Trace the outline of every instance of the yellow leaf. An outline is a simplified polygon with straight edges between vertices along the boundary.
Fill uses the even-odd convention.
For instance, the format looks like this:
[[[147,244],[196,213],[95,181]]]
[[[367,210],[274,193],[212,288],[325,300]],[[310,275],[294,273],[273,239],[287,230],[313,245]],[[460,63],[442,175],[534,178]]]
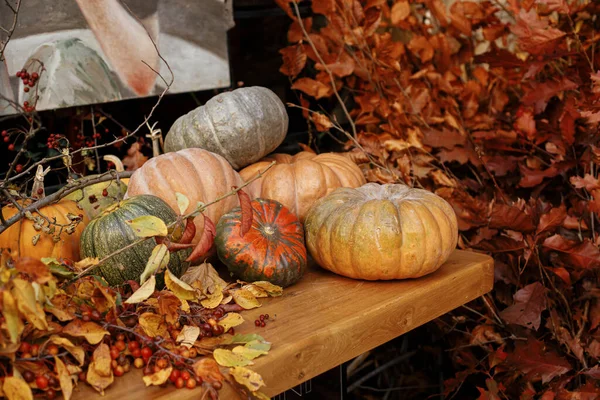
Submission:
[[[194,372],[196,376],[201,377],[204,382],[212,383],[217,382],[222,382],[224,378],[223,374],[222,374],[218,365],[214,359],[208,357],[204,357],[194,363],[192,367]]]
[[[170,375],[174,367],[170,366],[166,368],[154,373],[150,375],[143,376],[143,380],[146,386],[154,385],[159,386],[166,382]]]
[[[261,387],[266,386],[261,376],[257,373],[247,368],[243,367],[234,367],[229,369],[229,373],[238,383],[246,387],[252,392],[258,391]]]
[[[55,371],[59,379],[61,389],[63,396],[65,400],[69,400],[71,398],[73,390],[73,382],[70,374],[67,368],[63,362],[59,358],[55,356],[54,358],[55,362]]]
[[[283,288],[277,285],[275,285],[267,281],[255,281],[257,282],[252,282],[252,285],[257,286],[262,289],[266,291],[270,296],[275,297],[281,296],[283,292]]]
[[[261,305],[254,295],[249,291],[244,289],[240,289],[234,291],[231,293],[235,302],[240,306],[247,310],[255,308],[262,306]]]
[[[152,337],[161,336],[167,338],[170,336],[167,330],[167,325],[164,320],[163,316],[148,312],[142,314],[139,318],[139,324],[143,329],[148,336]]]
[[[254,349],[243,346],[237,346],[231,350],[235,354],[241,355],[245,358],[252,360],[262,355],[268,354],[268,352],[266,351]]]
[[[241,325],[244,321],[243,317],[240,314],[231,312],[227,314],[220,320],[218,322],[219,325],[223,326],[225,332],[227,332],[231,327],[235,327]]]
[[[165,272],[165,285],[181,300],[195,300],[198,296],[195,289],[190,286],[186,283],[180,280],[167,269]]]
[[[235,354],[230,350],[220,348],[214,349],[213,355],[214,359],[222,366],[229,367],[252,365],[255,364],[250,360],[239,354]]]
[[[79,365],[83,365],[85,358],[85,352],[82,347],[78,346],[72,343],[69,339],[61,337],[56,335],[52,335],[48,340],[47,344],[50,343],[56,344],[58,346],[62,347],[72,354],[75,359],[79,362]]]
[[[250,292],[257,298],[269,297],[267,291],[259,287],[252,284],[242,285],[242,289],[248,290]]]
[[[42,306],[37,302],[35,290],[30,283],[21,279],[17,278],[12,281],[14,286],[12,293],[17,302],[18,309],[23,316],[25,318],[36,328],[40,330],[47,330],[48,326]]]
[[[143,272],[140,276],[140,282],[143,283],[148,279],[148,276],[154,275],[154,272],[167,266],[170,260],[170,254],[166,245],[160,244],[154,247]]]
[[[175,194],[180,214],[183,215],[185,214],[190,203],[189,198],[184,195],[184,194],[177,192]]]
[[[86,378],[87,382],[97,391],[104,395],[104,391],[114,380],[113,372],[111,366],[111,360],[109,346],[102,342],[95,350],[93,354],[93,360],[90,364],[87,371]]]
[[[229,295],[225,297],[221,300],[221,304],[227,304],[234,298],[230,295]]]
[[[141,302],[145,300],[153,294],[155,290],[155,286],[156,282],[155,275],[151,275],[149,279],[124,302],[130,304],[135,304]]]
[[[200,289],[204,292],[215,293],[217,285],[223,288],[227,286],[227,283],[220,277],[218,273],[210,263],[204,263],[196,267],[190,267],[181,278],[181,280],[187,283],[192,287]]]
[[[3,295],[2,314],[6,321],[7,329],[9,333],[11,343],[17,343],[19,336],[23,332],[24,326],[23,322],[19,316],[16,301],[10,292],[5,290],[3,291]]]
[[[88,257],[74,263],[74,269],[78,272],[80,272],[90,267],[98,264],[99,262],[99,258],[96,258]]]
[[[184,325],[176,339],[176,342],[190,349],[197,339],[200,333],[200,327],[195,326]]]
[[[264,338],[261,336],[257,334],[235,334],[232,338],[232,343],[244,343],[244,344],[253,342],[257,341],[262,342],[264,342]]]
[[[14,376],[10,377],[6,377],[2,388],[5,396],[9,400],[33,400],[33,395],[31,389],[27,383],[21,377]]]
[[[62,333],[72,336],[77,337],[84,337],[89,343],[93,345],[97,344],[102,341],[103,337],[110,333],[105,330],[99,325],[93,322],[85,322],[79,319],[75,319],[66,326],[63,329]]]
[[[185,300],[181,300],[181,305],[180,307],[183,312],[189,312],[190,310],[189,303]]]
[[[223,299],[222,287],[218,285],[217,285],[215,290],[216,291],[211,294],[207,294],[207,298],[202,300],[201,303],[202,306],[209,309],[213,309],[220,305]]]
[[[224,334],[214,337],[204,337],[195,343],[196,347],[202,350],[206,350],[211,351],[218,347],[227,345],[232,344],[232,340],[233,336],[228,334]]]
[[[261,392],[253,392],[252,395],[254,396],[255,400],[271,400],[271,398],[263,393]]]
[[[150,215],[144,215],[125,222],[130,225],[136,236],[141,237],[165,236],[169,233],[166,225],[160,218]]]

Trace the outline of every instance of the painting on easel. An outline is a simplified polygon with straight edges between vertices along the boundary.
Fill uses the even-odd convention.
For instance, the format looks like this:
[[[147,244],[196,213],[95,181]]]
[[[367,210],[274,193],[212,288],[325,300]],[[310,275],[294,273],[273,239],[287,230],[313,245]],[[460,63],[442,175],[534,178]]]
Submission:
[[[160,94],[174,77],[168,93],[176,93],[227,87],[231,84],[227,51],[227,31],[234,25],[230,0],[42,0],[28,0],[21,3],[15,31],[4,52],[4,60],[0,60],[0,115],[16,114],[24,104],[35,104],[37,110],[44,110],[101,103]],[[11,26],[13,16],[5,4],[0,4],[0,26]]]

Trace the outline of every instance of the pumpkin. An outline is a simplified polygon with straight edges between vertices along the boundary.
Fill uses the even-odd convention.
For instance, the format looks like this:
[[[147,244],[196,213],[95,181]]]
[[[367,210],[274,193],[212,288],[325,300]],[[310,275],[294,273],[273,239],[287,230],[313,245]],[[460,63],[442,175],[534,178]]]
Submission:
[[[80,189],[69,194],[64,198],[77,202],[79,206],[83,209],[90,218],[94,218],[110,205],[123,198],[127,190],[128,177],[117,180],[113,180],[97,183]],[[120,172],[125,171],[121,160],[114,156],[108,155],[103,158],[114,163],[116,171]],[[106,196],[104,196],[104,190],[106,190]]]
[[[215,243],[219,259],[227,266],[229,271],[244,281],[250,282],[265,280],[277,285],[284,287],[290,286],[299,280],[305,272],[307,264],[307,253],[304,241],[304,230],[296,216],[280,203],[274,200],[258,198],[252,201],[253,217],[252,225],[245,235],[241,236],[240,228],[242,215],[240,207],[235,208],[220,219],[216,227]]]
[[[315,201],[325,196],[338,187],[346,187],[355,188],[367,183],[361,171],[350,159],[335,153],[326,153],[318,155],[311,152],[303,151],[293,156],[286,154],[275,154],[265,158],[259,162],[245,168],[239,173],[244,180],[248,180],[267,167],[273,161],[277,162],[263,176],[250,184],[250,190],[255,193],[257,197],[274,199],[280,202],[298,216],[303,223],[308,211]]]
[[[110,206],[88,224],[81,236],[81,257],[96,257],[101,259],[140,239],[135,233],[127,221],[138,217],[150,215],[160,218],[168,225],[176,221],[177,215],[169,205],[156,196],[148,195],[139,195],[121,201]],[[113,256],[93,271],[93,273],[103,276],[111,286],[117,286],[128,280],[140,281],[140,276],[144,270],[153,249],[157,244],[154,238],[150,238],[124,251]],[[179,277],[184,273],[190,263],[184,261],[190,253],[190,249],[170,253],[168,268],[175,275]]]
[[[275,150],[283,141],[287,133],[289,119],[284,105],[276,94],[267,88],[255,86],[240,88],[232,91],[219,94],[212,98],[204,105],[193,110],[177,119],[165,137],[164,146],[165,152],[172,152],[187,148],[202,148],[223,156],[236,170],[256,161]]]
[[[23,256],[38,258],[51,257],[59,259],[67,259],[73,261],[79,261],[80,257],[79,243],[81,234],[89,221],[88,217],[80,210],[74,201],[64,199],[59,202],[43,207],[37,212],[32,212],[33,218],[39,221],[34,221],[24,218],[12,225],[0,235],[0,248],[16,252],[16,257]],[[7,219],[18,213],[18,209],[12,204],[2,208],[2,216]],[[61,227],[54,225],[50,227],[51,231],[44,232],[48,227],[48,221],[44,217],[65,227]],[[31,203],[30,199],[26,201],[19,201],[20,205],[25,206]]]
[[[337,274],[352,278],[370,280],[381,280],[415,278],[434,272],[446,261],[457,245],[458,235],[457,218],[451,206],[441,197],[422,189],[414,189],[402,184],[385,184],[368,183],[356,189],[340,188],[316,202],[307,215],[305,225],[307,249],[320,266]]]
[[[152,158],[132,174],[125,198],[141,194],[151,194],[159,197],[175,210],[179,210],[177,203],[176,193],[184,194],[190,200],[190,206],[186,212],[191,212],[198,202],[207,203],[231,191],[232,186],[240,186],[244,183],[238,173],[234,171],[224,158],[218,155],[202,149],[193,148],[165,154]],[[207,208],[204,212],[215,224],[222,215],[239,204],[238,198],[234,195],[225,198]],[[191,243],[198,244],[204,228],[204,217],[200,215],[194,219],[196,227],[196,235]],[[249,196],[253,197],[252,192],[248,191]]]

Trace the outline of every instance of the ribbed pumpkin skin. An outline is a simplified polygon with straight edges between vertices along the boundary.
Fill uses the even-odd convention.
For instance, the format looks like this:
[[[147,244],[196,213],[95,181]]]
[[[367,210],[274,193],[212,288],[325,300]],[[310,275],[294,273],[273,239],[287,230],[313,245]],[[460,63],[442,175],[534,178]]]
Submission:
[[[231,191],[232,186],[240,186],[244,183],[238,173],[234,171],[224,158],[218,155],[202,149],[186,149],[177,152],[164,154],[150,159],[140,168],[135,171],[130,179],[126,198],[141,194],[151,194],[159,197],[163,200],[174,210],[179,211],[176,196],[177,192],[186,195],[190,201],[189,213],[198,202],[208,203]],[[215,224],[222,215],[240,203],[235,195],[226,198],[208,207],[204,212]],[[193,243],[197,244],[202,234],[204,223],[203,216],[197,216],[194,221],[197,229]],[[253,192],[248,189],[247,193],[253,198]]]
[[[255,176],[258,172],[265,169],[273,160],[277,163],[266,172],[264,176],[256,180],[249,185],[250,190],[256,193],[257,197],[273,199],[279,201],[304,222],[306,215],[314,202],[328,194],[338,187],[346,187],[355,188],[367,183],[359,167],[346,157],[333,153],[324,153],[319,155],[304,151],[292,156],[285,154],[275,154],[243,169],[240,173],[242,179],[248,180]]]
[[[87,216],[80,210],[75,202],[63,199],[58,203],[44,207],[39,211],[51,220],[55,218],[58,224],[69,224],[68,214],[83,215],[83,219],[77,226],[71,235],[62,231],[59,242],[54,242],[53,235],[38,231],[34,229],[34,222],[25,218],[14,224],[0,235],[0,249],[10,249],[17,252],[17,256],[25,256],[39,258],[47,257],[62,258],[76,261],[80,261],[80,252],[79,245],[80,237],[89,220]],[[12,205],[8,205],[2,208],[2,214],[6,220],[16,214],[18,210]],[[40,234],[39,240],[33,246],[33,236]],[[39,215],[35,211],[34,216]]]
[[[100,215],[91,221],[85,229],[81,237],[81,257],[97,257],[101,259],[139,239],[131,228],[126,222],[140,216],[150,215],[160,218],[168,225],[176,220],[177,215],[166,203],[156,196],[148,195],[139,195],[122,201],[108,208]],[[138,281],[156,244],[155,239],[149,239],[112,257],[104,264],[98,267],[93,273],[102,275],[111,286],[117,286],[128,280]],[[182,251],[170,253],[169,270],[177,276],[182,276],[189,264],[184,261],[192,250],[187,249]]]
[[[253,220],[252,227],[244,236],[240,236],[241,212],[239,206],[222,217],[216,227],[215,243],[219,259],[228,267],[229,271],[244,281],[250,282],[264,280],[283,287],[290,286],[299,280],[306,271],[307,261],[307,254],[304,242],[304,229],[296,217],[280,203],[273,200],[263,199],[252,200],[253,214]]]
[[[368,183],[356,189],[340,188],[316,203],[307,216],[305,225],[307,249],[320,266],[337,274],[352,278],[370,280],[381,280],[415,278],[434,272],[445,262],[456,247],[458,236],[457,219],[452,207],[442,198],[428,191],[398,184],[386,185]]]
[[[172,152],[187,148],[202,148],[220,155],[226,158],[233,168],[238,169],[255,162],[276,149],[283,141],[287,133],[289,119],[284,105],[275,93],[266,88],[257,86],[241,88],[219,94],[209,100],[206,104],[195,109],[177,119],[166,136],[164,144],[165,152]]]

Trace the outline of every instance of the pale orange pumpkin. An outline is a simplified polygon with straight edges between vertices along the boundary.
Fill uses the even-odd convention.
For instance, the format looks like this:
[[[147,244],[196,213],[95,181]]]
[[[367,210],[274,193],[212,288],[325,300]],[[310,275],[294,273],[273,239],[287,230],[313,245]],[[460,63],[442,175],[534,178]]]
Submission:
[[[456,247],[458,238],[457,218],[451,206],[442,198],[427,190],[411,188],[405,185],[368,183],[356,189],[341,188],[315,203],[309,212],[305,221],[306,245],[311,255],[320,266],[337,274],[352,278],[370,280],[381,280],[415,278],[434,272],[445,262]]]
[[[50,257],[67,259],[74,261],[80,261],[80,237],[89,220],[87,216],[77,205],[74,201],[64,199],[57,203],[43,207],[39,212],[32,212],[33,217],[40,217],[40,213],[51,221],[55,220],[56,224],[71,226],[75,229],[69,234],[69,227],[63,227],[62,232],[60,226],[49,226],[54,228],[54,232],[44,232],[42,227],[48,227],[48,222],[44,220],[39,220],[43,223],[36,227],[36,223],[29,219],[23,218],[11,226],[0,235],[0,249],[9,249],[17,257],[24,256],[38,258]],[[6,220],[19,212],[13,204],[2,207],[2,214]],[[18,202],[22,205],[30,204],[30,200],[25,202]]]
[[[272,161],[277,162],[263,176],[250,184],[250,188],[258,197],[275,200],[281,203],[296,215],[302,222],[315,201],[325,196],[337,188],[342,187],[357,188],[366,182],[362,173],[355,163],[346,157],[335,153],[325,153],[318,155],[312,152],[302,151],[293,156],[286,154],[273,154],[243,169],[240,174],[244,180],[248,180],[255,176],[259,171],[265,170]]]
[[[172,209],[179,213],[176,193],[181,193],[189,199],[189,206],[185,213],[193,211],[199,201],[206,204],[231,191],[233,186],[240,186],[244,183],[240,176],[222,156],[199,148],[190,148],[153,157],[133,173],[128,184],[128,188],[125,198],[143,194],[149,194],[157,196],[167,203]],[[208,207],[203,213],[216,224],[222,215],[240,204],[236,195],[232,195]],[[194,219],[196,227],[196,235],[192,242],[198,244],[204,228],[204,218],[200,215]],[[245,191],[253,198],[253,192]]]

